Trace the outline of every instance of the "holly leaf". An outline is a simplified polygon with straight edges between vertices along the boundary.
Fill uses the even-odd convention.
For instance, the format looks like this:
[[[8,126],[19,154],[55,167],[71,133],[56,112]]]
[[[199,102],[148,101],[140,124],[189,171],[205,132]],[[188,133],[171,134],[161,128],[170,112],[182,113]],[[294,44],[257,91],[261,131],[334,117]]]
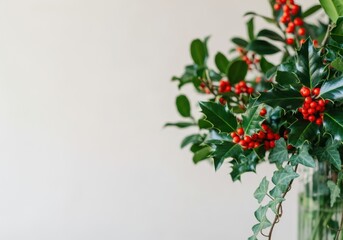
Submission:
[[[258,203],[261,203],[266,195],[268,191],[269,181],[265,178],[267,177],[264,177],[261,182],[259,186],[254,193],[254,197],[258,200]]]
[[[190,117],[191,115],[191,108],[190,103],[188,99],[185,95],[179,95],[176,99],[176,104],[178,111],[179,112],[181,116],[186,117]]]
[[[332,208],[338,198],[340,197],[340,187],[332,181],[330,180],[328,180],[327,183],[327,185],[330,191],[330,205]]]
[[[229,157],[233,158],[237,158],[242,152],[242,149],[240,145],[231,142],[225,141],[223,143],[215,145],[215,149],[213,153],[212,154],[214,161],[215,170],[218,170],[223,163],[225,159],[229,158]]]
[[[291,131],[290,130],[289,137],[289,143],[297,148],[306,142],[309,142],[314,139],[317,135],[319,131],[318,125],[314,123],[301,119],[299,119],[289,127]]]
[[[288,110],[292,110],[296,109],[302,105],[304,100],[304,99],[299,92],[292,89],[282,90],[275,88],[267,92],[262,92],[256,101],[255,104],[256,105],[264,103],[274,108],[279,106],[280,107]]]
[[[235,116],[225,107],[220,104],[212,102],[199,102],[200,106],[202,110],[206,117],[206,120],[213,124],[213,127],[221,132],[228,133],[236,131],[237,126],[237,122]]]
[[[253,107],[248,107],[246,112],[242,115],[242,126],[245,131],[245,134],[250,135],[254,134],[259,128],[260,130],[260,125],[264,118],[260,116],[260,113],[261,109],[265,106],[262,104],[257,105],[254,103],[256,100],[252,100],[249,105]]]
[[[237,60],[233,61],[229,64],[228,69],[227,75],[230,82],[230,83],[235,84],[239,82],[240,81],[244,80],[247,74],[248,70],[248,66],[245,61],[240,60]]]
[[[338,150],[338,146],[339,147],[341,143],[339,141],[335,141],[331,139],[330,139],[326,142],[326,146],[325,147],[316,149],[315,154],[318,158],[318,160],[323,162],[325,161],[329,161],[336,169],[340,171],[341,169],[341,161],[340,154]]]
[[[282,163],[289,160],[287,145],[284,139],[282,138],[280,138],[280,139],[276,141],[275,147],[271,150],[269,155],[269,159],[271,163],[276,163],[277,166],[282,166]]]
[[[196,39],[192,41],[190,49],[192,60],[193,58],[194,63],[195,63],[200,66],[203,66],[207,57],[207,52],[205,44],[199,39]]]
[[[297,75],[301,83],[306,86],[312,89],[313,88],[320,83],[323,77],[324,71],[324,66],[321,59],[320,54],[320,50],[316,50],[316,49],[313,45],[312,41],[308,38],[305,43],[302,44],[302,46],[298,52],[297,57],[296,67],[297,71]]]
[[[341,141],[343,140],[343,112],[340,110],[336,110],[338,109],[334,110],[328,110],[328,111],[324,113],[324,120],[323,124],[326,131],[327,132],[332,136],[334,140]]]
[[[220,52],[218,52],[215,57],[215,63],[217,67],[220,72],[226,74],[228,69],[229,63],[230,63],[228,59],[227,59],[225,55]]]
[[[294,166],[298,164],[301,164],[305,166],[313,168],[316,166],[315,162],[313,158],[309,153],[309,145],[307,144],[303,144],[300,148],[300,149],[298,153],[293,155],[290,159],[290,161],[292,164]]]
[[[324,98],[325,99],[329,99],[335,101],[342,101],[343,99],[343,76],[341,76],[339,77],[325,81],[322,86],[320,92],[320,97]]]
[[[281,71],[277,71],[276,78],[276,82],[282,86],[289,88],[290,84],[292,86],[297,85],[301,82],[300,81],[295,73],[291,72]]]

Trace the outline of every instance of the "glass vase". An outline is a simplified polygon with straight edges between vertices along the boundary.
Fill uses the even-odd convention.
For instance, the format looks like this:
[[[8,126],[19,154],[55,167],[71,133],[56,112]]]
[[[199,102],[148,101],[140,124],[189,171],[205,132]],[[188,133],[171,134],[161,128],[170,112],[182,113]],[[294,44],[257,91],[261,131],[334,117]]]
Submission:
[[[332,171],[328,163],[324,162],[317,162],[317,166],[314,168],[310,168],[302,167],[299,172],[301,178],[300,182],[298,226],[298,240],[343,240],[343,235],[339,228],[342,221],[343,205],[343,201],[338,199],[332,208],[330,205],[330,191],[327,185],[328,180],[335,182],[337,181],[337,175],[335,171]]]

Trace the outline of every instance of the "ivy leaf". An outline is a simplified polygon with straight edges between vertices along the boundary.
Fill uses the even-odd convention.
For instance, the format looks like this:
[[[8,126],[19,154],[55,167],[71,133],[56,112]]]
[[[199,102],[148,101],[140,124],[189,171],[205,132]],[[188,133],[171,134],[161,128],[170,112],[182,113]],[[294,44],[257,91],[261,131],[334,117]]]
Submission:
[[[179,112],[181,116],[186,117],[190,117],[191,115],[191,110],[190,103],[188,99],[185,95],[179,95],[176,99],[176,104],[178,111]]]
[[[257,163],[258,163],[259,158],[255,151],[251,151],[251,153],[246,156],[241,154],[239,157],[231,162],[232,164],[232,170],[230,174],[232,178],[233,181],[240,180],[240,176],[244,173],[249,172],[255,172]]]
[[[258,203],[261,203],[266,195],[268,191],[269,181],[265,178],[267,177],[264,177],[261,182],[259,186],[254,193],[254,197],[258,200]]]
[[[209,158],[211,153],[212,153],[213,150],[212,149],[210,146],[206,146],[200,149],[201,150],[196,151],[193,157],[193,161],[195,164],[201,161]]]
[[[330,190],[330,205],[332,208],[335,203],[338,197],[339,199],[340,195],[340,189],[338,185],[333,182],[333,181],[329,180],[327,181],[327,185]]]
[[[302,105],[304,100],[303,99],[303,98],[299,92],[292,89],[282,90],[275,88],[267,92],[262,92],[256,101],[255,104],[259,104],[264,103],[274,108],[279,106],[280,107],[285,109],[292,110],[296,109]]]
[[[314,139],[317,135],[319,130],[317,125],[314,123],[301,119],[299,119],[294,123],[290,126],[289,141],[290,144],[296,147],[297,147],[301,146],[305,142],[309,142]]]
[[[194,123],[190,122],[178,122],[176,123],[167,123],[164,125],[165,127],[174,126],[180,128],[186,128],[192,126],[196,126]]]
[[[327,14],[333,22],[336,22],[338,18],[338,17],[343,15],[343,2],[340,0],[319,0],[322,6]]]
[[[264,37],[268,38],[272,40],[283,42],[285,42],[285,41],[279,34],[274,31],[266,29],[264,29],[260,31],[257,35],[257,37]]]
[[[251,100],[254,101],[250,103],[250,106],[252,106],[252,107],[248,107],[247,111],[242,115],[242,126],[245,131],[245,132],[247,135],[251,135],[255,133],[259,128],[260,130],[260,123],[265,119],[259,115],[261,110],[264,106],[263,104],[259,104],[259,105],[253,103],[257,100]]]
[[[311,7],[310,8],[303,12],[302,16],[305,20],[305,18],[310,16],[315,13],[319,10],[321,9],[321,5],[315,5]]]
[[[220,72],[226,74],[227,72],[228,67],[229,63],[229,61],[226,57],[225,55],[220,52],[218,52],[215,57],[215,63],[217,67]]]
[[[269,221],[267,217],[268,205],[266,206],[261,206],[256,210],[254,214],[259,223],[253,226],[252,230],[253,230],[254,235],[249,238],[249,240],[254,240],[262,230],[267,228],[271,226],[271,222]]]
[[[290,159],[290,161],[292,164],[294,166],[298,164],[301,164],[305,166],[313,168],[316,166],[315,162],[313,158],[309,153],[309,145],[307,144],[305,144],[301,146],[298,154],[293,155]]]
[[[194,134],[190,135],[184,138],[181,144],[181,148],[183,148],[192,143],[202,143],[204,139],[200,134]]]
[[[244,80],[247,74],[248,70],[248,66],[245,61],[241,60],[237,60],[232,62],[231,62],[228,67],[228,71],[227,74],[229,81],[233,84],[235,84],[242,80]]]
[[[225,159],[230,158],[228,157],[234,158],[236,158],[242,153],[242,149],[240,145],[232,143],[233,142],[224,141],[223,143],[215,145],[215,149],[212,155],[214,162],[215,170],[218,170],[223,163]]]
[[[339,71],[343,71],[343,59],[341,57],[337,57],[334,61],[331,62],[331,66],[337,70]]]
[[[190,49],[191,55],[194,62],[195,63],[200,66],[203,66],[205,62],[207,56],[207,52],[205,44],[199,39],[196,39],[192,41]]]
[[[278,198],[274,198],[274,200],[273,200],[268,203],[268,207],[275,213],[273,214],[278,214],[277,212],[277,208],[281,202],[285,201],[285,198],[277,197]]]
[[[230,40],[235,44],[241,47],[246,48],[248,44],[248,43],[247,41],[241,38],[237,37],[233,38]]]
[[[290,165],[286,165],[285,168],[283,168],[274,172],[272,179],[272,181],[275,186],[270,192],[271,196],[275,197],[273,198],[281,197],[281,196],[287,189],[291,181],[299,176],[300,175],[296,173]]]
[[[340,110],[330,110],[324,113],[324,120],[323,124],[325,129],[328,133],[332,135],[334,140],[342,141],[343,139],[343,112]]]
[[[324,98],[325,99],[329,99],[335,101],[339,101],[343,100],[343,76],[341,76],[334,79],[326,80],[328,81],[324,82],[321,88],[320,93],[320,97]]]
[[[340,143],[339,141],[335,141],[331,139],[330,139],[326,142],[326,146],[323,148],[318,148],[315,152],[315,153],[317,156],[319,161],[329,161],[336,169],[340,171],[341,169],[341,161],[340,154],[338,150],[339,145],[340,147]]]
[[[200,106],[202,110],[206,117],[206,120],[213,124],[214,128],[222,132],[226,133],[230,133],[236,131],[237,127],[237,122],[235,116],[225,107],[220,104],[212,102],[200,102]]]
[[[312,89],[314,87],[322,80],[324,72],[324,66],[321,59],[320,54],[320,50],[317,51],[313,45],[312,41],[308,38],[305,43],[303,43],[301,48],[298,52],[297,56],[298,56],[296,64],[297,74],[299,79],[302,84]]]
[[[280,138],[280,139],[276,141],[275,147],[271,150],[269,155],[269,159],[271,163],[276,163],[277,166],[282,166],[282,164],[284,161],[288,161],[289,159],[287,147],[287,145],[284,139],[282,138]]]
[[[250,50],[260,55],[267,55],[274,54],[280,51],[280,49],[272,44],[264,40],[252,40],[248,46],[247,45],[248,50]]]
[[[250,40],[253,40],[255,38],[254,33],[254,18],[251,18],[247,23],[248,35]]]

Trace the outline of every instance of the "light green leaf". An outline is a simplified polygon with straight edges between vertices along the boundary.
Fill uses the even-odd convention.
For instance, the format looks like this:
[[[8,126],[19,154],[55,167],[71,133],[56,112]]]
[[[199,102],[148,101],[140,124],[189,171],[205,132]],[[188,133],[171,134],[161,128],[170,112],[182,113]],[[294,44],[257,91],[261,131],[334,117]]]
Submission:
[[[258,203],[261,203],[266,195],[268,191],[269,181],[265,178],[267,177],[264,177],[261,182],[259,186],[254,193],[254,197],[258,200]]]
[[[288,161],[289,159],[287,147],[287,145],[284,139],[282,138],[280,138],[280,139],[276,141],[276,143],[275,147],[271,150],[269,155],[269,159],[271,163],[276,163],[277,166],[281,166],[283,162]]]
[[[273,214],[278,214],[277,211],[277,209],[280,203],[286,200],[284,199],[286,198],[282,198],[278,197],[268,203],[268,207],[275,213]]]
[[[272,181],[275,186],[270,192],[270,193],[274,198],[281,197],[283,193],[287,190],[288,186],[292,180],[298,177],[299,176],[293,169],[290,165],[286,165],[285,168],[275,171],[272,178]]]
[[[341,143],[339,142],[341,141],[335,141],[331,139],[330,139],[326,142],[326,146],[324,148],[320,148],[316,149],[315,154],[317,155],[318,159],[318,160],[323,162],[325,161],[329,161],[336,169],[340,171],[341,169],[341,161],[340,154],[338,150],[339,147]]]
[[[336,22],[338,18],[338,17],[343,15],[343,1],[341,0],[319,0],[321,4],[325,11],[334,23],[335,22]]]
[[[340,190],[339,186],[332,181],[330,180],[328,180],[327,185],[330,190],[330,205],[332,208],[338,198],[340,198]]]
[[[193,157],[193,161],[195,164],[203,160],[208,159],[213,150],[212,149],[211,147],[207,146],[204,147],[196,152],[195,153]]]
[[[332,63],[331,61],[331,66],[336,69],[336,70],[341,71],[343,72],[343,59],[341,57],[337,57]]]
[[[301,146],[299,152],[291,157],[290,160],[293,166],[294,165],[301,164],[305,166],[314,168],[316,166],[315,162],[313,158],[309,153],[309,145],[307,144],[305,144]]]

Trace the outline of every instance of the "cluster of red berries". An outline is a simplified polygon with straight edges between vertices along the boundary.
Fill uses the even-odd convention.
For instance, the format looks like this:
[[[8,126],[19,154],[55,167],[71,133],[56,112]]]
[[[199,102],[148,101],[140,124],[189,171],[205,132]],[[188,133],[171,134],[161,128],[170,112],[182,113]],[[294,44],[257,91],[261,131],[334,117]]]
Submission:
[[[303,27],[304,23],[303,19],[297,16],[299,12],[300,8],[300,6],[294,3],[294,0],[276,0],[276,2],[274,6],[274,10],[279,12],[282,8],[283,14],[280,19],[280,22],[285,25],[286,29],[286,33],[291,34],[291,37],[287,38],[286,41],[287,44],[292,45],[294,44],[294,35],[299,35],[297,36],[304,37],[306,34],[306,29]]]
[[[241,56],[242,60],[245,61],[248,66],[249,70],[253,69],[252,68],[251,65],[257,63],[261,62],[259,61],[261,60],[257,58],[255,54],[256,53],[252,53],[250,58],[248,55],[248,50],[247,52],[244,48],[238,47],[237,50]]]
[[[302,87],[300,91],[301,95],[305,97],[303,106],[297,110],[301,113],[302,113],[303,117],[305,120],[309,120],[310,122],[314,122],[318,125],[322,125],[323,121],[323,113],[325,110],[326,101],[322,99],[316,99],[320,92],[320,88],[314,88],[311,93],[310,89],[306,87]]]
[[[218,90],[219,93],[223,93],[230,92],[231,90],[231,86],[229,82],[229,81],[224,80],[220,80]]]
[[[244,150],[250,149],[257,148],[263,144],[265,149],[266,150],[270,150],[270,149],[275,147],[275,141],[279,139],[280,139],[280,135],[278,133],[274,133],[271,128],[267,125],[266,124],[262,124],[262,130],[259,131],[251,136],[244,136],[244,129],[242,128],[238,128],[236,132],[231,133],[231,137],[232,137],[234,143],[240,144]]]
[[[254,92],[254,88],[252,87],[248,87],[248,86],[245,81],[241,81],[235,85],[235,93],[238,95],[244,93],[252,94]]]

